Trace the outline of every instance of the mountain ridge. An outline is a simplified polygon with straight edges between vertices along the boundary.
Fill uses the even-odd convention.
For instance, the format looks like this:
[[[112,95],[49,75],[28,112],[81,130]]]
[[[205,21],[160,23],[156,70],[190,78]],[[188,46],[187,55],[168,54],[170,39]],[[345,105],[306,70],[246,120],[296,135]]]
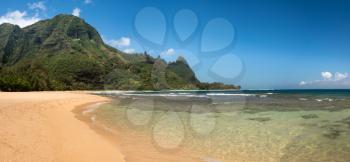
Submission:
[[[178,58],[177,61],[168,63],[160,58],[154,58],[146,53],[127,54],[104,43],[100,35],[97,30],[80,18],[72,15],[59,14],[51,19],[43,20],[26,27],[22,28],[16,25],[5,23],[0,25],[0,90],[5,91],[22,91],[45,90],[93,90],[108,89],[131,90],[151,90],[174,89],[239,89],[239,86],[227,85],[220,83],[201,83],[184,58]]]

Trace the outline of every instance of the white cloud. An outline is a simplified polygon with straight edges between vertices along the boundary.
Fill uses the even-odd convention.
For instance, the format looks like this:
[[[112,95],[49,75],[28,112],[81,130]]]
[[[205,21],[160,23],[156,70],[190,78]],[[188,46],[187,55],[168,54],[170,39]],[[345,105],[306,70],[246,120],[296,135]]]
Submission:
[[[131,54],[129,53],[135,53],[135,49],[129,48],[125,49],[124,48],[123,52]]]
[[[72,15],[79,17],[80,15],[81,10],[79,8],[75,8],[74,10],[73,8]]]
[[[321,76],[322,76],[324,80],[330,80],[333,76],[334,75],[330,72],[321,72]]]
[[[171,55],[175,54],[175,50],[172,48],[170,48],[165,51],[161,52],[161,55]]]
[[[24,10],[23,12],[16,10],[17,11],[8,12],[4,15],[0,17],[0,24],[5,23],[9,23],[19,25],[21,27],[25,27],[39,21],[41,19],[36,16],[31,16],[33,17],[27,16],[27,14]]]
[[[338,81],[343,80],[347,78],[348,78],[348,73],[342,73],[336,72],[334,78],[335,81]]]
[[[307,84],[305,81],[302,81],[298,84],[301,86],[303,86]]]
[[[86,4],[88,4],[92,3],[92,0],[84,0],[85,5]]]
[[[299,83],[299,87],[300,86],[311,88],[350,88],[350,78],[348,77],[348,73],[344,73],[338,72],[334,73],[334,74],[330,72],[321,72],[321,78],[322,76],[323,80],[317,80],[306,82],[307,81],[302,81]]]
[[[106,43],[116,48],[119,48],[126,47],[130,46],[131,40],[129,37],[121,37],[121,38],[117,40],[111,39],[113,40],[107,40]]]
[[[38,1],[40,2],[28,3],[28,7],[33,10],[39,10],[46,11],[47,7],[45,6],[45,2],[43,1]]]

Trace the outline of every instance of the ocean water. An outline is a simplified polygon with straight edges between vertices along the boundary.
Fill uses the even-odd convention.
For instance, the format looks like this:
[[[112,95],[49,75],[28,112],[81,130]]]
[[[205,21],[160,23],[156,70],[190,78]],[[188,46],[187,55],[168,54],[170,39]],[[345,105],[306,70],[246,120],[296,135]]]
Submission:
[[[350,90],[268,90],[252,91],[164,91],[160,92],[144,91],[125,92],[117,91],[111,91],[95,92],[95,94],[111,97],[113,102],[103,104],[98,108],[86,113],[96,125],[116,134],[121,145],[134,161],[153,161],[156,156],[166,159],[176,155],[184,157],[183,161],[197,160],[202,161],[262,161],[323,162],[350,162]]]

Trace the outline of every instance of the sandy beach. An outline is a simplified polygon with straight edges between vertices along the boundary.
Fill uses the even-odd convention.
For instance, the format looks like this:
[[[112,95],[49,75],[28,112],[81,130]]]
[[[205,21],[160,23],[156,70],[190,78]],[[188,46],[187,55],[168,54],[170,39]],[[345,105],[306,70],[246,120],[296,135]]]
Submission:
[[[117,146],[89,127],[89,125],[77,119],[72,111],[77,107],[96,102],[108,101],[107,98],[87,94],[83,92],[20,92],[10,93],[0,92],[0,161],[57,161],[113,161],[115,162],[124,161],[124,156]]]

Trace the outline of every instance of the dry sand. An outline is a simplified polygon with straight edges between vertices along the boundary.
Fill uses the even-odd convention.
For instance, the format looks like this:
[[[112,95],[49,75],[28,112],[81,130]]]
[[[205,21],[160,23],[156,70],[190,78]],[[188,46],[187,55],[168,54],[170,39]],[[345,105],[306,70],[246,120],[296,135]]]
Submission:
[[[105,162],[110,161],[116,162],[120,161],[124,161],[124,156],[117,146],[93,130],[85,123],[77,119],[72,111],[76,107],[95,102],[107,101],[107,98],[91,95],[81,92],[30,92],[10,93],[0,92],[0,161],[32,161],[39,162],[43,161],[47,162],[52,161],[80,161],[84,162],[93,161],[101,161]]]

